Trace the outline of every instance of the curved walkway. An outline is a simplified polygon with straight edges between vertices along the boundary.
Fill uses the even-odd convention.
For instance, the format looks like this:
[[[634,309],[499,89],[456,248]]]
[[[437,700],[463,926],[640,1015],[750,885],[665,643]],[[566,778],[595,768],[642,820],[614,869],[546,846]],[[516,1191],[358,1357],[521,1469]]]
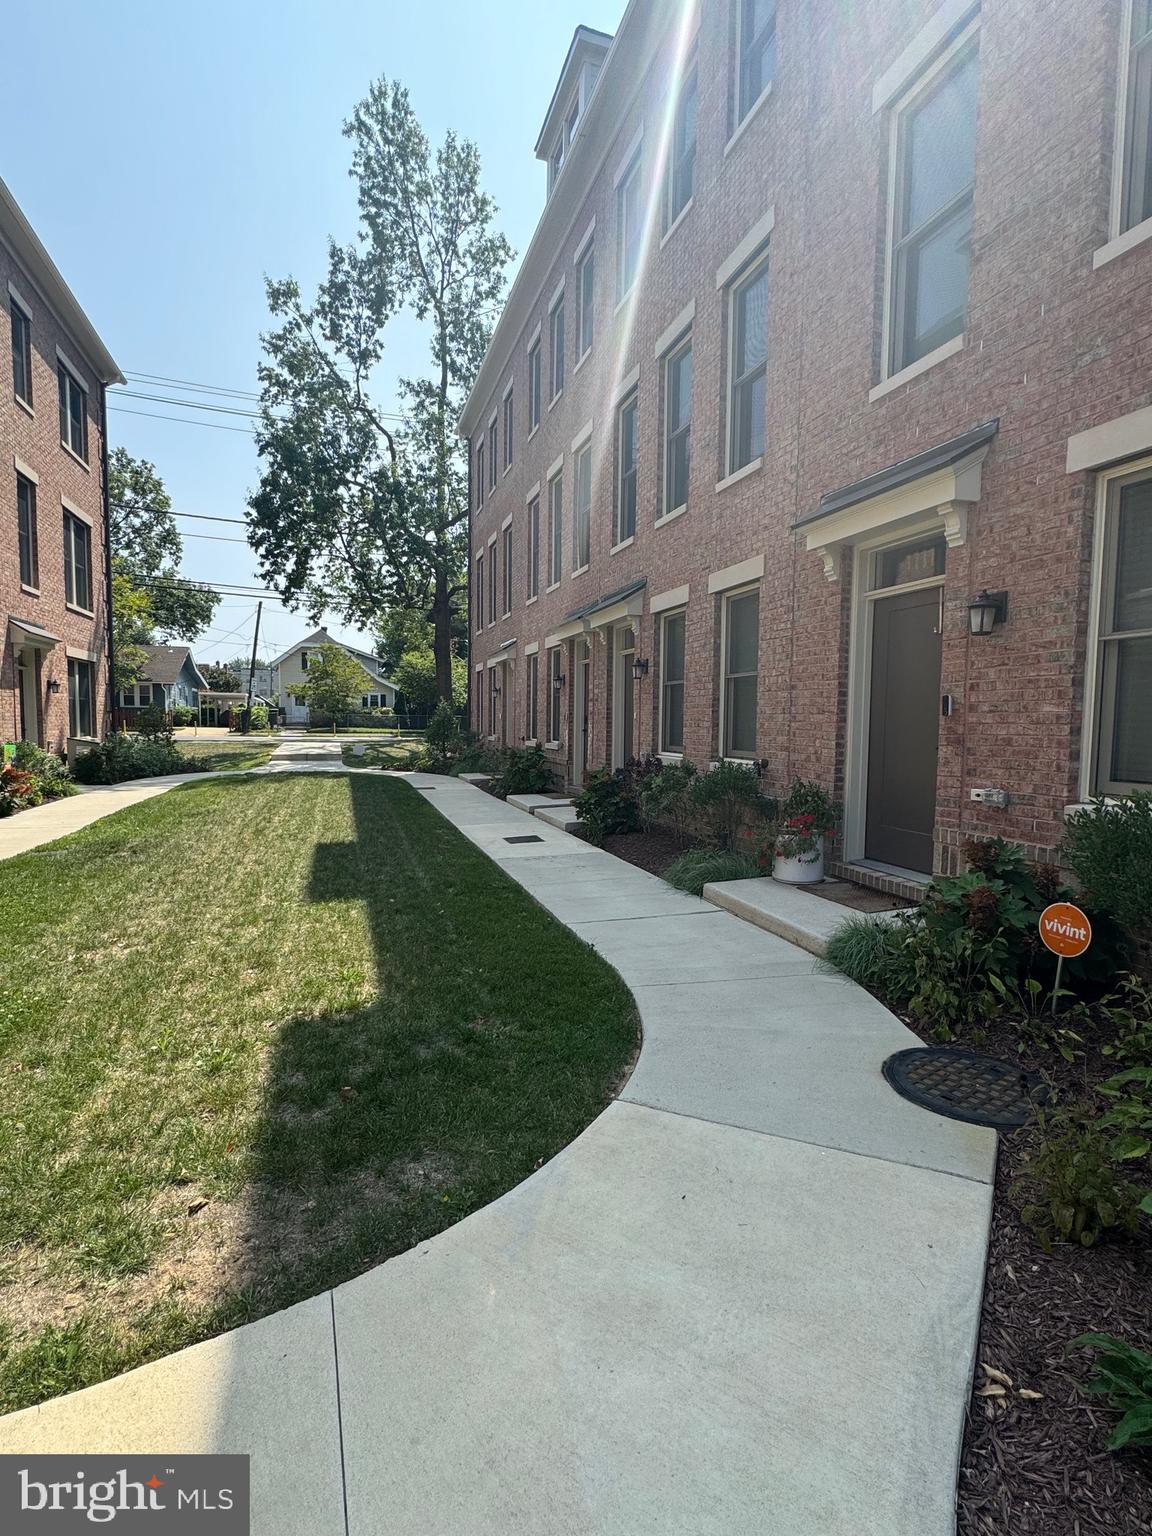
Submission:
[[[521,1186],[441,1235],[325,1295],[91,1389],[0,1420],[0,1451],[234,1451],[252,1455],[253,1531],[258,1536],[585,1536],[760,1536],[950,1536],[955,1475],[979,1312],[995,1150],[993,1134],[938,1118],[896,1097],[879,1078],[881,1060],[914,1039],[878,1002],[792,946],[452,779],[416,774],[411,781],[454,824],[619,969],[642,1011],[644,1047],[625,1092],[575,1141]]]

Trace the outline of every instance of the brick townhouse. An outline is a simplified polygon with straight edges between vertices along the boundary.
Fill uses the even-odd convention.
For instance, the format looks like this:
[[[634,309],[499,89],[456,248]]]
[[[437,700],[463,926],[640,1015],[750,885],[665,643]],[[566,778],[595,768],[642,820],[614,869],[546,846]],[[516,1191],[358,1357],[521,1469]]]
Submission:
[[[103,736],[109,724],[108,559],[106,538],[105,387],[123,376],[5,185],[0,180],[0,288],[10,324],[12,371],[0,408],[0,674],[0,742],[28,739],[47,749],[64,751],[70,743]]]
[[[697,5],[631,0],[615,37],[578,29],[535,150],[547,166],[548,198],[460,422],[471,451],[472,723],[506,743],[538,739],[571,785],[589,768],[653,750],[703,765],[724,757],[759,761],[771,787],[813,777],[845,803],[836,870],[888,887],[957,865],[966,835],[1001,833],[1050,858],[1069,803],[1152,780],[1152,0],[855,0],[701,0]]]

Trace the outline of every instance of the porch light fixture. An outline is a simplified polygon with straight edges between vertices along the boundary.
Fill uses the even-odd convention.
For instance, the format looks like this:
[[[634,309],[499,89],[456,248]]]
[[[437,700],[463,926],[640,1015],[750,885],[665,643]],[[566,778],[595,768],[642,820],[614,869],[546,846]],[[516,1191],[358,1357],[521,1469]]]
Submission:
[[[558,691],[565,686],[566,679],[563,674],[558,674],[554,680],[554,689]]]
[[[57,679],[53,678],[48,682],[47,687],[48,692],[53,695],[59,694],[61,690],[61,682]]]
[[[997,624],[1006,621],[1008,592],[1000,591],[990,592],[983,588],[968,606],[969,627],[971,636],[989,635],[993,632]]]
[[[647,674],[649,670],[649,660],[646,658],[635,657],[632,664],[633,678],[637,681],[641,681]]]

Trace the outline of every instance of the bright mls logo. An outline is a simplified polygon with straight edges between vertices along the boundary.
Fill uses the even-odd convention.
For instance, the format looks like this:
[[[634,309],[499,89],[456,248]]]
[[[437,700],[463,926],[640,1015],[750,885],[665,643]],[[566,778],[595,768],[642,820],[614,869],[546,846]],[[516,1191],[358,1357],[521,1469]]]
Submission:
[[[13,1536],[69,1536],[108,1525],[125,1536],[168,1536],[249,1536],[249,1457],[237,1455],[141,1456],[33,1456],[1,1455],[0,1460],[0,1532]]]

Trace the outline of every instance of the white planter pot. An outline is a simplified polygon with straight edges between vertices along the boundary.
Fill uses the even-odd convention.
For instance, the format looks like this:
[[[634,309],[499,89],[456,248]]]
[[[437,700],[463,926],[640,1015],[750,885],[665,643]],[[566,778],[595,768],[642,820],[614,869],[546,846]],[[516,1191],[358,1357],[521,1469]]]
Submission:
[[[790,858],[776,854],[773,869],[773,878],[783,883],[796,884],[820,883],[824,878],[824,839],[820,837],[816,850],[810,853]]]

